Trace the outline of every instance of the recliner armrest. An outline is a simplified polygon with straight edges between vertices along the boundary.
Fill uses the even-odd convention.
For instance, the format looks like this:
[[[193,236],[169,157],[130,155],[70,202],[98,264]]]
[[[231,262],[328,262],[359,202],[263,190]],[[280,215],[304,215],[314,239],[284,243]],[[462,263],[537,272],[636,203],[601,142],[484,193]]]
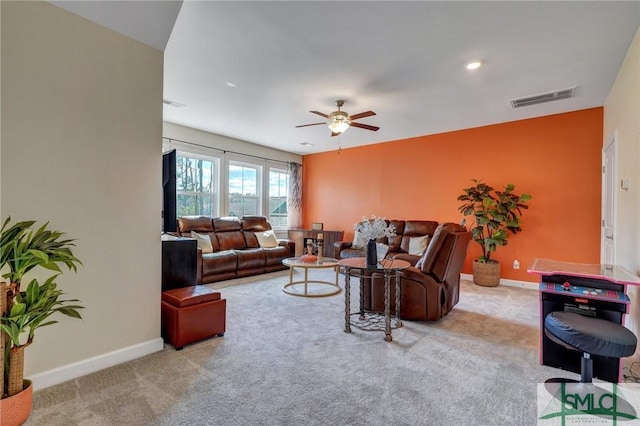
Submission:
[[[403,274],[401,278],[401,284],[403,288],[408,290],[412,286],[418,286],[424,288],[426,295],[426,300],[419,304],[425,307],[425,319],[429,321],[435,321],[447,314],[448,310],[443,310],[447,304],[447,299],[448,295],[444,288],[444,283],[438,281],[435,277],[430,274],[424,274],[421,270],[414,267],[410,267],[403,270]]]
[[[336,259],[340,259],[340,252],[345,249],[351,248],[352,246],[352,242],[350,241],[338,241],[334,242],[334,256],[332,256]]]
[[[278,239],[278,245],[281,246],[286,247],[291,257],[295,256],[295,243],[293,240],[289,239]]]
[[[412,265],[410,266],[415,266],[422,256],[423,255],[415,255],[407,253],[399,253],[392,256],[393,260],[403,260],[407,261]]]

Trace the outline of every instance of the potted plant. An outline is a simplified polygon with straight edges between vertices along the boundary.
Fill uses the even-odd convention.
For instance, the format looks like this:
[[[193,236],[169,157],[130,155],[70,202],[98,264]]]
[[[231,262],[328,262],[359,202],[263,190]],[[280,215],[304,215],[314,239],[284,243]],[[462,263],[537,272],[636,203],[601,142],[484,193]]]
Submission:
[[[528,194],[517,195],[513,192],[515,188],[512,183],[504,187],[504,191],[499,191],[479,180],[473,179],[474,185],[463,189],[464,193],[456,199],[464,203],[457,208],[465,217],[462,222],[463,227],[466,223],[466,216],[473,216],[475,222],[471,225],[472,239],[479,244],[482,250],[482,255],[473,262],[473,271],[474,283],[483,286],[498,286],[500,278],[500,262],[491,258],[492,253],[500,246],[507,245],[509,233],[515,234],[521,231],[519,219],[523,209],[528,209],[527,203],[532,197]]]
[[[7,282],[0,282],[0,425],[21,424],[30,416],[32,388],[30,381],[24,379],[24,349],[33,342],[35,333],[38,328],[57,323],[57,321],[48,319],[55,313],[60,313],[73,318],[81,318],[78,310],[84,308],[74,303],[79,300],[62,300],[63,291],[57,288],[56,279],[62,272],[62,265],[75,272],[81,263],[72,253],[73,240],[63,239],[63,232],[47,230],[48,223],[36,229],[32,228],[36,221],[24,221],[10,225],[10,218],[7,218],[0,229],[0,267]],[[21,285],[23,277],[37,266],[53,272],[43,283],[36,279],[31,279],[25,290]]]

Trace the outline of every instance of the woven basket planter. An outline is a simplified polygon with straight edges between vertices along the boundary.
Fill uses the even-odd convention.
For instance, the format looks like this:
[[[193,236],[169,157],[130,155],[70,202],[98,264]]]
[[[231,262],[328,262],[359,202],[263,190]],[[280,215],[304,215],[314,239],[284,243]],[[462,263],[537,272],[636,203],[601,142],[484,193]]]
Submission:
[[[499,261],[494,261],[487,263],[483,263],[476,260],[473,263],[473,280],[476,285],[487,287],[495,287],[499,285],[500,279],[500,271],[501,265]]]

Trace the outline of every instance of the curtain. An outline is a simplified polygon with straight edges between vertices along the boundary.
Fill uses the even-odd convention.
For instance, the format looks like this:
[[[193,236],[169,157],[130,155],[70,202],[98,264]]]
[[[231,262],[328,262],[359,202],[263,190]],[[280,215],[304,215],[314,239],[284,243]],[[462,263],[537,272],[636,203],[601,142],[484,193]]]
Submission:
[[[289,162],[288,165],[289,181],[287,199],[287,216],[289,229],[298,229],[302,227],[302,185],[301,164],[293,162]]]

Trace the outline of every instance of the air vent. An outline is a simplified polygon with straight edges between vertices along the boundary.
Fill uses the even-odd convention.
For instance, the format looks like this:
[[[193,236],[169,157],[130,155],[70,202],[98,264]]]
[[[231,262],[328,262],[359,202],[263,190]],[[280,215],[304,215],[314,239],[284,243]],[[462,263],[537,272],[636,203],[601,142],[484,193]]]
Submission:
[[[163,104],[174,107],[179,108],[185,107],[185,105],[171,100],[165,99],[163,99]]]
[[[576,93],[576,87],[571,87],[573,88],[564,89],[556,91],[535,95],[530,96],[522,98],[510,100],[512,108],[516,108],[538,104],[543,103],[565,99],[574,98]]]

